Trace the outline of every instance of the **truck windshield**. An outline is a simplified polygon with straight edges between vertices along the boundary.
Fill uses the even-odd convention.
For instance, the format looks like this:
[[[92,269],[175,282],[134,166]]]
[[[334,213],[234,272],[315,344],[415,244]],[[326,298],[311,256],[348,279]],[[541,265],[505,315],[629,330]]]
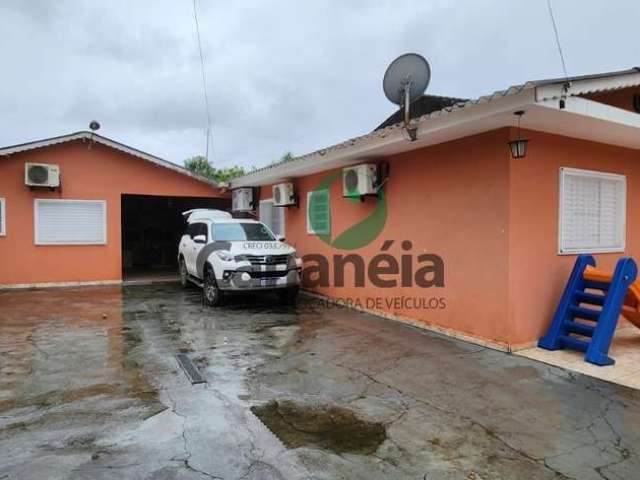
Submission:
[[[275,240],[274,236],[271,233],[262,223],[219,223],[214,225],[213,226],[213,235],[214,241],[271,241]]]

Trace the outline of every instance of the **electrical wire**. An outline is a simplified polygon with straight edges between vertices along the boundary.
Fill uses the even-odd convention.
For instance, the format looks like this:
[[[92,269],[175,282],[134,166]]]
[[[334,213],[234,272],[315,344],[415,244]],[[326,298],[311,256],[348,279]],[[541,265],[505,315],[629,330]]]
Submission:
[[[560,57],[565,78],[566,82],[569,83],[569,77],[567,71],[566,63],[560,41],[559,36],[558,30],[553,11],[551,0],[547,0],[548,10],[552,24],[555,36],[556,43]]]
[[[203,91],[206,113],[207,126],[206,135],[206,142],[205,157],[208,162],[209,159],[209,141],[212,136],[211,129],[211,118],[208,98],[207,89],[207,85],[205,69],[205,65],[200,34],[199,24],[196,5],[196,0],[193,0],[193,12],[194,16],[196,33],[198,44],[201,72],[203,87]]]

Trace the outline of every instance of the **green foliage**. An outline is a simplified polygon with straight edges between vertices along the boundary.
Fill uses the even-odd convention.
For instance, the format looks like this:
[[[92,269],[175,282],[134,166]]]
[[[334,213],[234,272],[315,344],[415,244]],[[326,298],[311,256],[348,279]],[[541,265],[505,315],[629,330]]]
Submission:
[[[292,152],[290,151],[288,151],[284,153],[281,158],[278,162],[281,163],[288,162],[294,159],[295,158]]]
[[[189,170],[197,174],[211,179],[215,179],[215,174],[216,170],[207,160],[204,156],[199,155],[186,159],[184,162],[184,167]]]
[[[268,164],[270,166],[288,162],[294,159],[295,157],[292,152],[288,151],[287,151],[278,159],[273,161]]]
[[[184,163],[184,167],[193,172],[204,177],[211,179],[218,183],[227,182],[232,179],[246,174],[245,168],[241,166],[234,166],[217,169],[210,164],[204,156],[198,155],[185,160]]]
[[[232,179],[246,174],[245,168],[241,166],[234,166],[221,169],[215,169],[215,178],[217,182],[227,182]]]
[[[246,174],[257,169],[255,166],[248,169],[242,166],[234,166],[218,169],[209,163],[203,155],[198,155],[184,160],[184,167],[193,172],[204,177],[211,179],[218,183],[224,182],[227,183],[232,179]],[[271,163],[270,165],[288,162],[295,158],[292,152],[287,151],[277,160]]]

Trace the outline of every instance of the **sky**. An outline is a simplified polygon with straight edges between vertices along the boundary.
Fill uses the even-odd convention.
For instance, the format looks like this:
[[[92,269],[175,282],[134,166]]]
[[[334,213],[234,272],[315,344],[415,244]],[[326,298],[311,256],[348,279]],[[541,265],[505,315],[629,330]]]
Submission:
[[[428,59],[433,74],[427,93],[467,98],[473,98],[526,81],[563,75],[545,0],[310,0],[228,1],[196,0],[203,52],[212,127],[210,159],[216,168],[236,165],[260,167],[278,159],[287,151],[301,155],[371,131],[396,109],[382,93],[382,79],[387,65],[402,52],[418,52]],[[206,114],[192,0],[1,0],[0,11],[0,147],[86,129],[93,118],[101,123],[100,134],[179,164],[187,157],[205,153]],[[552,0],[569,75],[588,74],[640,66],[639,0]]]

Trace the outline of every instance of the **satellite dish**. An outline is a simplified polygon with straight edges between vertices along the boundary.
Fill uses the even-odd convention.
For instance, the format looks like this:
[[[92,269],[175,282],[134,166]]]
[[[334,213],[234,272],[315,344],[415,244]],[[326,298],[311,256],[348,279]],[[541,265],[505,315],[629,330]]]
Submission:
[[[95,131],[99,129],[100,128],[100,124],[96,121],[94,120],[90,122],[89,127],[92,131]]]
[[[424,92],[429,84],[431,76],[431,71],[428,61],[422,56],[415,53],[408,53],[398,57],[390,64],[385,73],[383,81],[383,89],[386,96],[392,103],[403,107],[405,115],[404,122],[412,140],[415,140],[416,130],[409,128],[409,123],[410,117],[409,110],[410,104],[419,98]]]
[[[405,105],[405,90],[408,90],[409,96],[409,103],[413,102],[421,96],[429,85],[431,74],[430,67],[426,59],[421,55],[414,53],[408,53],[398,57],[390,64],[385,73],[383,81],[383,87],[386,97],[393,103],[400,105]]]

